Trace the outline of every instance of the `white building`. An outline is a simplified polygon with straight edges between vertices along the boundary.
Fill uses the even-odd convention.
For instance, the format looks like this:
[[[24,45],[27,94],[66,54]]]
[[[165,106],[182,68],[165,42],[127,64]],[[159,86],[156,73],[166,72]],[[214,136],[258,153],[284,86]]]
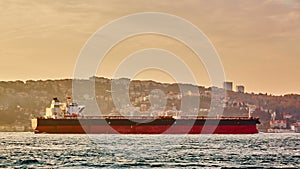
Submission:
[[[233,82],[224,82],[223,87],[224,89],[228,91],[232,91],[233,89]]]

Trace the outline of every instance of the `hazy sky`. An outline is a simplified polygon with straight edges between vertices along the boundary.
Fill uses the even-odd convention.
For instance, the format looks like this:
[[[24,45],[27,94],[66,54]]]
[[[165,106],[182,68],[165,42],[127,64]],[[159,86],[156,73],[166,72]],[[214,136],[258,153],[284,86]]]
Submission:
[[[179,16],[189,21],[203,31],[212,42],[219,54],[224,68],[227,80],[232,81],[236,84],[244,84],[247,92],[259,92],[277,94],[300,93],[300,0],[214,0],[210,1],[188,0],[179,1],[163,0],[150,0],[146,1],[136,0],[91,0],[87,1],[79,0],[56,0],[52,1],[40,0],[1,0],[0,5],[0,81],[16,80],[72,78],[75,64],[80,50],[91,35],[102,26],[122,16],[139,12],[164,12]],[[209,78],[202,64],[189,49],[179,42],[171,38],[154,35],[141,35],[143,36],[132,37],[115,46],[107,55],[99,67],[97,75],[110,77],[118,65],[125,57],[138,50],[146,48],[161,48],[172,52],[181,57],[192,70],[200,85],[210,86]],[[172,81],[168,75],[158,71],[146,71],[138,74],[137,78],[151,79],[165,81]]]

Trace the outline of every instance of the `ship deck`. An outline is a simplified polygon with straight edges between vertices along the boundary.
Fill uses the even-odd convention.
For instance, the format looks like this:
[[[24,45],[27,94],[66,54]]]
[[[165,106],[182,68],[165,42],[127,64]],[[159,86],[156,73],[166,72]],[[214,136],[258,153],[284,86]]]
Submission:
[[[169,119],[184,119],[201,120],[257,120],[260,118],[250,117],[232,117],[214,116],[81,116],[77,117],[65,117],[60,119]]]

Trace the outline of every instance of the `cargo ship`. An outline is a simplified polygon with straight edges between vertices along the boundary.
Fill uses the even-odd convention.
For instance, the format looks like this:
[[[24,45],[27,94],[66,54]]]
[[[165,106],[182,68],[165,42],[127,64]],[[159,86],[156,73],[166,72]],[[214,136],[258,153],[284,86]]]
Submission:
[[[71,102],[71,97],[67,98],[67,103],[60,103],[57,97],[53,99],[50,107],[46,109],[46,115],[42,117],[32,118],[32,127],[35,133],[72,134],[253,134],[258,133],[257,124],[260,124],[259,119],[251,117],[219,117],[197,116],[162,115],[158,116],[84,116],[82,113],[85,107]]]

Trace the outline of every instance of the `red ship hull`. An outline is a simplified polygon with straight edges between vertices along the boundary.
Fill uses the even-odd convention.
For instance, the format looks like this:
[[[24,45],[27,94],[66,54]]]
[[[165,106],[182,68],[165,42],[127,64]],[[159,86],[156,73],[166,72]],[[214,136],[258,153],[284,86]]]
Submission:
[[[259,132],[255,124],[259,124],[258,119],[248,118],[222,119],[178,119],[176,120],[172,118],[170,119],[157,119],[147,123],[143,123],[140,121],[135,121],[136,119],[131,120],[125,119],[46,119],[38,118],[32,120],[32,126],[36,133],[70,134],[86,134],[84,133],[93,134],[254,134]]]

